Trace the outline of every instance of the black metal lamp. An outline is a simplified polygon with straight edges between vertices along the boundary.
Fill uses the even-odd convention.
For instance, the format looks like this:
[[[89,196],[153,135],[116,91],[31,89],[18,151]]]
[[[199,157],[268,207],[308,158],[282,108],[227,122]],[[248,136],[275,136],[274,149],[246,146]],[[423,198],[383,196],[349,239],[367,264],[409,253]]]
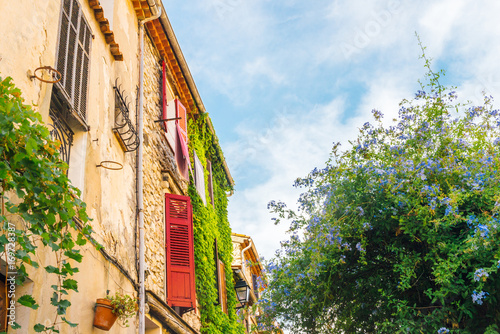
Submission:
[[[246,282],[245,280],[241,279],[235,284],[235,288],[238,300],[239,301],[241,306],[239,308],[243,307],[249,300],[250,291],[250,287]]]

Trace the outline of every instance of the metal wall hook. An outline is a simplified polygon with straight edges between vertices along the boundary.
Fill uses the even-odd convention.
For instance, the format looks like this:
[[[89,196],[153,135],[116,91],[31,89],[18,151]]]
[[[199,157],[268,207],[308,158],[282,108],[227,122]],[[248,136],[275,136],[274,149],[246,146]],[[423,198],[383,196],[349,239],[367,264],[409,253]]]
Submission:
[[[42,66],[34,70],[33,74],[28,77],[32,80],[36,78],[37,79],[43,82],[48,83],[55,83],[59,82],[62,78],[62,74],[57,70],[53,68],[50,66]],[[37,71],[41,71],[43,70],[47,70],[54,80],[46,80],[37,75]]]
[[[97,168],[102,167],[106,169],[113,170],[120,170],[124,167],[123,166],[121,163],[113,161],[101,161],[99,165],[96,165]]]

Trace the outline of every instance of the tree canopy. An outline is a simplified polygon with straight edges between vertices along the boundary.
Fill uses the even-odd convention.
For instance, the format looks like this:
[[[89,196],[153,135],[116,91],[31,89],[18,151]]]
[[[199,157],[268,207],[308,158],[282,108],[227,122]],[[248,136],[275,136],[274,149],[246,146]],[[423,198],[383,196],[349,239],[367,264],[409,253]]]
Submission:
[[[330,159],[323,169],[315,168],[307,177],[297,179],[295,186],[306,189],[299,199],[299,211],[289,209],[281,202],[271,202],[268,207],[277,214],[277,220],[290,220],[289,238],[268,265],[270,281],[266,296],[268,314],[279,319],[294,333],[497,333],[499,322],[500,268],[500,111],[493,108],[491,96],[485,96],[483,105],[475,106],[459,103],[457,93],[438,82],[444,72],[434,73],[424,55],[428,72],[425,83],[412,99],[401,101],[398,118],[386,123],[380,111],[372,110],[375,122],[363,124],[358,137],[346,151],[340,151],[340,144],[334,146]]]

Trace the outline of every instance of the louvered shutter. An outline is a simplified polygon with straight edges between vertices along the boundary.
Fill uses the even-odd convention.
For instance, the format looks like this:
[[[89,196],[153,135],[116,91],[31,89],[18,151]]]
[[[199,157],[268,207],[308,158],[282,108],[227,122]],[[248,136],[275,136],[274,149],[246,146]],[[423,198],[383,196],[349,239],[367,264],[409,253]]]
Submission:
[[[92,35],[90,28],[84,17],[78,1],[74,0],[63,0],[63,3],[61,16],[56,68],[62,75],[61,81],[56,86],[61,90],[71,106],[81,118],[85,121],[87,120],[87,105],[88,77],[90,57],[90,50]]]
[[[225,267],[223,262],[219,259],[218,252],[217,239],[215,239],[214,244],[214,260],[215,264],[216,286],[218,293],[217,302],[221,307],[222,311],[227,314],[227,299],[226,282]]]
[[[195,308],[195,277],[193,237],[192,216],[192,209],[189,197],[170,194],[166,194],[166,248],[167,264],[166,269],[167,299],[167,303],[172,307],[176,306],[180,307]]]
[[[179,99],[175,99],[176,111],[177,117],[181,118],[177,121],[179,124],[184,133],[182,133],[183,136],[186,143],[188,142],[188,130],[187,123],[188,125],[187,118],[187,114],[186,109],[180,101]]]

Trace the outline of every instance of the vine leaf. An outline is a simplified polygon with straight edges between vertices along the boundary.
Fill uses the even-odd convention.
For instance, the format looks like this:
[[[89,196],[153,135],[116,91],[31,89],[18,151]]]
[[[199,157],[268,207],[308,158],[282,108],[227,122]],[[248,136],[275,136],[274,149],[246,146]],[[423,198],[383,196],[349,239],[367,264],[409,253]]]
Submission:
[[[16,301],[19,302],[21,305],[34,309],[34,310],[38,309],[39,305],[36,302],[34,298],[30,295],[23,295]]]

